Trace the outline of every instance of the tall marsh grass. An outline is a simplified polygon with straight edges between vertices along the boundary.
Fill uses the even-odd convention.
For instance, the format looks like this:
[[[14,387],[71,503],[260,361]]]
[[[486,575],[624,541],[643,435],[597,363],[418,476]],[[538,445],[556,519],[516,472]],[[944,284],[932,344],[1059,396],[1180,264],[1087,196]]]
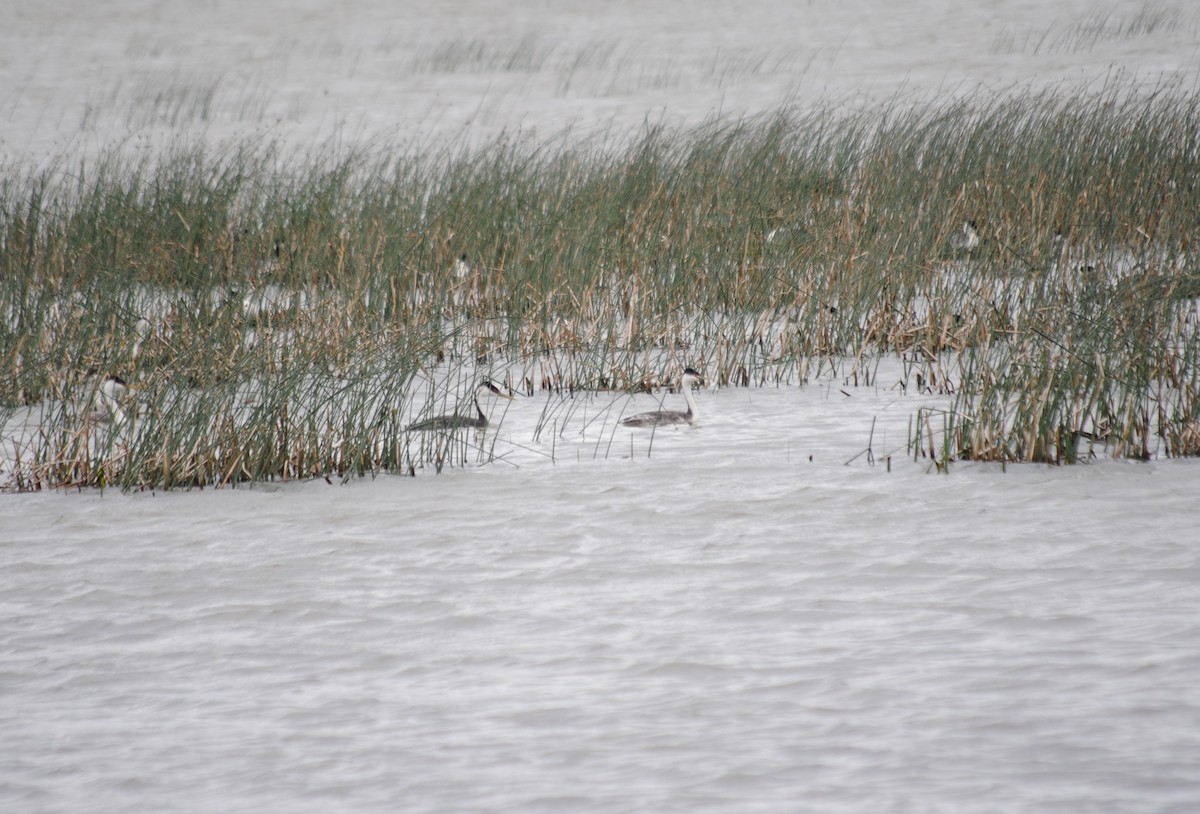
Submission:
[[[1156,2],[1147,2],[1134,12],[1120,15],[1110,8],[1100,7],[1092,9],[1067,23],[1054,24],[1043,30],[1026,32],[1021,36],[1010,30],[1001,30],[991,47],[992,53],[1015,52],[1041,54],[1070,54],[1087,53],[1106,43],[1128,41],[1157,34],[1176,34],[1182,38],[1194,36],[1191,23],[1178,9]]]
[[[682,129],[650,125],[634,137],[537,143],[506,136],[483,148],[379,146],[306,156],[286,155],[270,144],[193,145],[137,160],[116,148],[104,157],[37,170],[11,165],[0,170],[0,402],[9,417],[2,479],[10,489],[89,484],[152,488],[415,471],[490,459],[487,436],[405,432],[409,421],[454,407],[484,372],[518,392],[649,389],[688,363],[722,386],[802,383],[813,368],[899,354],[920,374],[920,384],[953,395],[933,454],[940,459],[1073,461],[1099,448],[1131,457],[1198,454],[1196,213],[1200,211],[1200,123],[1195,96],[1169,88],[1138,94],[1118,83],[1101,91],[1003,95],[935,105],[906,100],[863,111],[797,110]],[[119,373],[131,386],[125,417],[96,416],[92,370]],[[980,243],[967,252],[951,249],[950,235],[972,221]],[[926,416],[915,432],[936,432]]]

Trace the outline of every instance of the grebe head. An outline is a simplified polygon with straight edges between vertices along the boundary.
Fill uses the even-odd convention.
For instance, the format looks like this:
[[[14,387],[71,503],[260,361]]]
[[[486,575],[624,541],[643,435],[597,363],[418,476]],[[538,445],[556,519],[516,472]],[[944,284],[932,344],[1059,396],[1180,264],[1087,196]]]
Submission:
[[[109,374],[102,379],[97,387],[98,393],[111,398],[116,398],[123,395],[132,388],[127,383],[121,376],[114,374]],[[94,381],[93,377],[99,376],[99,369],[94,366],[90,366],[85,375],[85,381]]]
[[[489,379],[484,378],[480,383],[476,392],[485,394],[489,393],[503,399],[510,400],[514,399],[512,395],[504,392]]]
[[[121,398],[130,388],[124,379],[117,375],[108,375],[100,386],[100,391],[105,395],[111,398]]]

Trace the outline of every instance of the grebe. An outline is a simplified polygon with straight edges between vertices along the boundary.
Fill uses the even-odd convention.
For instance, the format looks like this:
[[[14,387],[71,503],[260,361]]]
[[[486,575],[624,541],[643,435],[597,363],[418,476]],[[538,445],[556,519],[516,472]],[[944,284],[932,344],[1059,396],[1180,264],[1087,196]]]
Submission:
[[[92,408],[88,418],[94,423],[101,424],[110,424],[118,427],[124,425],[128,419],[122,404],[131,388],[119,375],[107,375],[95,389],[92,398]],[[89,369],[87,375],[88,379],[99,374],[95,367]]]
[[[464,253],[455,261],[453,272],[456,279],[463,280],[470,276],[471,270],[469,263],[468,255]]]
[[[463,427],[470,427],[480,429],[487,428],[489,421],[478,401],[480,394],[491,394],[510,401],[513,397],[500,391],[490,380],[484,378],[476,388],[473,395],[473,401],[477,416],[455,414],[439,416],[411,424],[405,429],[409,431],[426,431],[452,429]]]
[[[958,230],[952,233],[949,238],[950,248],[958,252],[971,252],[979,246],[980,240],[977,231],[977,225],[975,221],[970,219],[964,221]]]
[[[689,367],[684,372],[681,383],[688,410],[684,411],[665,410],[642,413],[623,419],[620,423],[625,426],[636,427],[653,427],[661,425],[685,423],[691,424],[698,418],[698,409],[691,391],[694,385],[704,385],[703,378],[695,369]]]

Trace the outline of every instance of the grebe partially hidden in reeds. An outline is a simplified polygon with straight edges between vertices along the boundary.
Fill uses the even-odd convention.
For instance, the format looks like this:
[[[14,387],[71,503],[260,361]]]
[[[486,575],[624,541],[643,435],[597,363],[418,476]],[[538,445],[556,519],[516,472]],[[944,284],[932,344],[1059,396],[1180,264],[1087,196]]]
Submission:
[[[121,426],[127,422],[127,415],[122,405],[131,388],[119,375],[108,375],[95,387],[91,402],[91,410],[88,417],[93,423]],[[89,380],[99,375],[98,368],[91,367],[85,376]]]
[[[688,367],[684,372],[681,383],[684,397],[687,405],[687,411],[664,410],[642,413],[621,420],[621,425],[633,427],[653,427],[661,425],[686,423],[691,424],[697,419],[698,415],[697,405],[692,394],[692,388],[697,385],[704,385],[703,378],[695,369]]]
[[[460,280],[464,280],[470,276],[471,270],[469,263],[468,255],[464,253],[455,262],[453,272],[456,279]]]
[[[477,416],[455,414],[439,416],[411,424],[405,429],[411,431],[424,431],[441,430],[468,427],[482,429],[488,426],[488,419],[479,403],[479,394],[491,394],[503,399],[512,400],[512,396],[504,393],[489,380],[485,379],[479,383],[473,394],[473,402]]]
[[[970,253],[980,246],[980,239],[978,235],[976,221],[968,219],[954,232],[949,236],[949,245],[952,251]]]

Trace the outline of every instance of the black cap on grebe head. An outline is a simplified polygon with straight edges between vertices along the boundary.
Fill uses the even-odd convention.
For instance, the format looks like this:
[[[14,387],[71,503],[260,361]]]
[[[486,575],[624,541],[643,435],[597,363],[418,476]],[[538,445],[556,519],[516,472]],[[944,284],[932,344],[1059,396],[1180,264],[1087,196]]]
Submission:
[[[511,400],[513,397],[503,391],[489,379],[485,378],[480,383],[477,390],[486,390],[498,397]]]

